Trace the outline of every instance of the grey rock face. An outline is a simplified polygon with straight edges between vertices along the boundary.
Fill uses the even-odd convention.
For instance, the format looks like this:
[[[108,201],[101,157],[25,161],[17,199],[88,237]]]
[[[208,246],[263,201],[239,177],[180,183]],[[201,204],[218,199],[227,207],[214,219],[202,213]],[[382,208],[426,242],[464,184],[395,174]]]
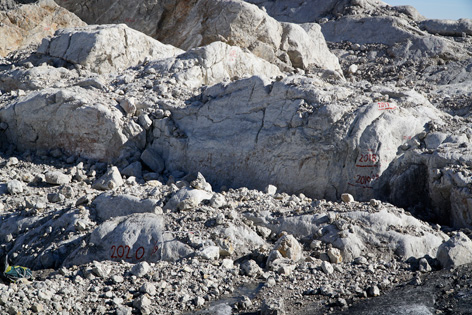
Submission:
[[[361,44],[372,43],[381,43],[395,48],[391,50],[394,56],[401,59],[412,58],[417,60],[427,57],[434,57],[438,55],[447,56],[453,56],[459,59],[467,58],[467,52],[453,42],[439,37],[435,37],[424,33],[418,29],[413,29],[405,20],[394,17],[345,16],[338,21],[330,21],[322,25],[322,32],[326,39],[333,42],[348,41]],[[389,34],[387,36],[379,34]]]
[[[271,16],[280,21],[297,23],[318,22],[323,18],[345,14],[351,11],[355,6],[356,11],[360,13],[361,12],[372,10],[385,3],[377,0],[369,0],[357,1],[343,0],[339,1],[335,0],[312,0],[308,1],[298,0],[280,0],[276,1],[258,0],[249,0],[248,2],[264,7]]]
[[[0,4],[0,18],[3,22],[0,28],[0,37],[3,39],[0,44],[0,56],[3,57],[12,52],[19,49],[24,49],[29,46],[41,44],[42,38],[53,35],[56,30],[62,28],[83,26],[86,24],[74,14],[60,7],[53,1],[25,1],[3,0]],[[28,23],[21,23],[27,18]]]

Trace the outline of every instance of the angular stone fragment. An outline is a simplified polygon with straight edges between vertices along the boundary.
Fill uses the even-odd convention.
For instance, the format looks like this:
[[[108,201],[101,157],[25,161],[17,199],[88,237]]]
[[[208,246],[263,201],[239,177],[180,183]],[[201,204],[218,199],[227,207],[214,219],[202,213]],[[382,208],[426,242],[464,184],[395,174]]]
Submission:
[[[92,188],[100,190],[112,190],[120,186],[124,183],[120,173],[117,167],[116,166],[112,166],[103,176],[96,180],[92,186]]]
[[[7,183],[7,189],[10,194],[18,194],[23,192],[23,183],[17,180],[12,180]]]
[[[354,202],[355,201],[354,197],[350,194],[346,193],[343,193],[341,196],[342,201],[346,203]]]
[[[321,265],[321,267],[324,273],[328,274],[332,274],[334,271],[334,269],[332,265],[330,265],[332,264],[326,261],[323,261]]]
[[[252,277],[256,276],[262,273],[262,270],[254,260],[247,260],[240,265],[241,272],[244,276],[245,275]]]
[[[141,155],[141,160],[152,170],[157,173],[161,173],[164,170],[165,164],[164,160],[161,157],[158,152],[151,148],[146,148]]]
[[[45,179],[47,183],[55,185],[62,185],[67,184],[71,182],[71,176],[69,175],[67,175],[57,171],[50,171],[45,173]]]
[[[275,194],[277,191],[277,187],[273,185],[268,185],[265,190],[266,193],[270,195],[275,195]]]
[[[131,270],[131,273],[136,276],[139,277],[143,277],[143,276],[151,271],[151,268],[149,264],[145,261],[134,265]]]
[[[332,247],[334,248],[330,248],[327,253],[331,263],[341,263],[342,261],[342,257],[341,252],[339,249]]]
[[[438,248],[437,257],[442,267],[446,269],[453,268],[468,263],[472,263],[472,241],[467,235],[462,232],[458,232],[458,233],[445,242]]]
[[[302,258],[303,256],[302,248],[298,241],[291,235],[285,234],[287,235],[284,235],[280,238],[279,239],[274,246],[274,250],[275,250],[279,251],[282,255],[282,256],[290,259],[295,262],[296,262]]]

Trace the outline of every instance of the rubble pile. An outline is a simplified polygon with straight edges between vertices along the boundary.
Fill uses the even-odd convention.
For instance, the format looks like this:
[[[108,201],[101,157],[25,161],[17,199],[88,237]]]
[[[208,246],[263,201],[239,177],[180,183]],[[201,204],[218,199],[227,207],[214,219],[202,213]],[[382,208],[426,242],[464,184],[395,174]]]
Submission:
[[[0,309],[1,313],[116,314],[222,314],[259,312],[263,314],[363,313],[363,303],[375,311],[377,300],[393,312],[462,312],[468,309],[466,274],[472,260],[472,150],[471,139],[472,33],[470,20],[428,20],[410,6],[393,7],[376,0],[311,1],[217,0],[156,2],[48,0],[22,2],[1,0],[0,31],[7,40],[0,44],[0,173],[0,258],[9,256],[4,264],[32,268],[34,279],[0,283]]]

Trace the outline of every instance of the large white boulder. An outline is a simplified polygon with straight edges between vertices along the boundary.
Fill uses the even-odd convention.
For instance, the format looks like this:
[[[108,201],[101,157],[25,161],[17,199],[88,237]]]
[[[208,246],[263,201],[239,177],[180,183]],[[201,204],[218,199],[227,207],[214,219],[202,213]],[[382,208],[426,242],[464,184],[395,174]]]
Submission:
[[[38,49],[38,53],[46,54],[53,57],[61,58],[72,63],[81,65],[90,70],[99,73],[116,72],[141,63],[147,59],[150,60],[164,58],[174,56],[184,51],[169,45],[165,45],[154,39],[149,37],[142,33],[132,29],[123,24],[117,25],[93,25],[77,28],[58,30],[52,38],[44,39],[42,44]]]
[[[138,7],[147,5],[128,1],[122,1],[113,4],[108,1],[99,4],[81,5],[74,6],[78,1],[67,1],[58,0],[59,4],[64,6],[77,14],[88,23],[116,23],[116,21],[127,22],[134,28],[143,32],[165,43],[187,50],[195,47],[207,45],[216,41],[223,41],[230,45],[248,49],[256,55],[268,61],[277,65],[282,69],[290,69],[292,65],[299,68],[316,67],[341,72],[337,58],[329,52],[325,41],[319,30],[312,31],[318,33],[315,37],[311,37],[298,25],[281,24],[256,6],[239,0],[204,0],[191,3],[182,0],[176,1],[171,4],[161,3],[142,10]],[[150,25],[145,17],[148,17],[160,22]],[[114,5],[114,10],[108,9],[110,5]],[[142,11],[146,12],[143,17]]]
[[[275,184],[281,191],[300,192],[319,198],[339,199],[339,191],[352,193],[357,200],[373,198],[376,192],[378,179],[387,168],[389,163],[396,158],[397,150],[404,142],[405,135],[411,137],[424,130],[424,124],[433,119],[440,121],[443,114],[432,106],[424,97],[415,92],[383,91],[397,95],[395,107],[385,109],[371,99],[356,96],[357,92],[346,87],[336,87],[315,79],[291,77],[279,82],[270,82],[258,76],[226,84],[219,84],[206,89],[203,95],[203,102],[183,108],[167,107],[172,113],[171,119],[155,120],[154,135],[158,135],[151,146],[165,159],[167,169],[188,171],[198,170],[205,174],[214,187],[237,187],[244,186],[262,190],[269,184]],[[174,137],[166,131],[171,128],[177,129],[180,137]],[[364,102],[368,104],[358,107],[353,105]],[[407,103],[416,105],[402,107]]]
[[[113,101],[99,93],[78,87],[71,87],[64,89],[45,89],[17,99],[0,109],[0,121],[7,123],[6,136],[10,143],[14,143],[20,150],[35,149],[45,149],[62,148],[68,153],[105,161],[111,161],[119,157],[125,148],[143,148],[145,144],[145,132],[138,124],[130,120],[123,119],[123,114],[113,105]]]
[[[126,216],[113,218],[103,223],[92,232],[88,244],[83,248],[78,248],[67,257],[63,264],[67,266],[83,264],[93,261],[111,260],[118,261],[124,260],[131,263],[135,263],[143,261],[152,262],[156,262],[160,260],[175,260],[188,255],[194,252],[190,247],[180,242],[173,239],[172,235],[166,234],[164,228],[164,216],[148,213],[136,213]]]
[[[460,266],[460,265],[472,263],[472,240],[466,235],[462,232],[458,232],[457,234],[451,237],[448,241],[443,243],[439,248],[437,253],[437,257],[442,267],[446,269],[453,268]]]

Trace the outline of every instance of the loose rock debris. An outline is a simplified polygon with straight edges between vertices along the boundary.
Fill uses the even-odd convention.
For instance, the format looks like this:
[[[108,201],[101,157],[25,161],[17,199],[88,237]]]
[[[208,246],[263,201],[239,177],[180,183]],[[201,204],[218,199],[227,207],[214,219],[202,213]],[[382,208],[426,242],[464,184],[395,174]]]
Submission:
[[[259,7],[240,1],[202,1],[189,5],[177,0],[175,11],[166,4],[103,1],[95,5],[60,0],[44,1],[21,4],[14,1],[0,1],[0,18],[18,16],[2,22],[0,30],[12,42],[32,44],[1,47],[0,80],[0,256],[10,258],[9,266],[24,266],[33,270],[33,279],[0,284],[0,311],[4,313],[113,314],[222,314],[259,312],[263,314],[376,313],[379,309],[399,312],[466,313],[470,308],[468,270],[472,261],[470,242],[472,216],[470,139],[471,41],[468,20],[454,22],[426,20],[411,6],[390,7],[376,1],[305,1],[254,1]],[[25,12],[36,12],[35,18],[19,23]],[[148,23],[149,18],[160,20],[158,29]],[[366,36],[373,30],[389,36]]]

